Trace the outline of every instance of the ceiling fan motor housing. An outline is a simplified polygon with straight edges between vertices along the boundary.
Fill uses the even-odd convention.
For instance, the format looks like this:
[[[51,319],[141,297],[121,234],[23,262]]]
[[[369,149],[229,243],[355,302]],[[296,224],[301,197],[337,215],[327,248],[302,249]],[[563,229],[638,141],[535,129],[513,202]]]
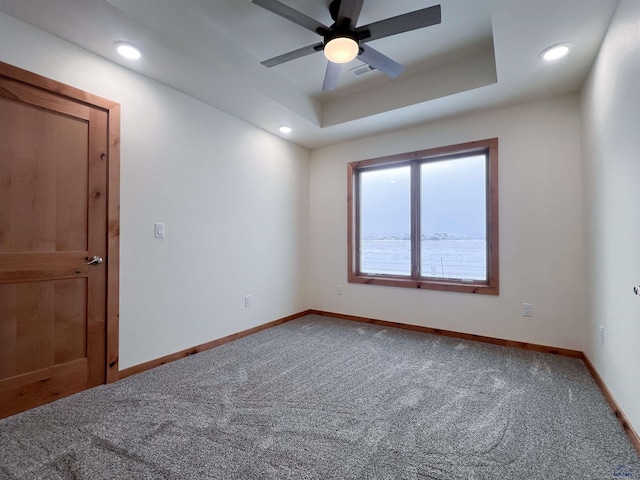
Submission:
[[[347,29],[333,29],[333,27],[331,31],[324,35],[324,43],[325,47],[331,40],[338,38],[346,38],[350,39],[354,41],[359,45],[359,38],[357,34]]]
[[[337,19],[339,12],[339,11],[341,4],[341,0],[332,0],[332,1],[329,6],[329,10],[331,17],[334,21],[334,23]]]

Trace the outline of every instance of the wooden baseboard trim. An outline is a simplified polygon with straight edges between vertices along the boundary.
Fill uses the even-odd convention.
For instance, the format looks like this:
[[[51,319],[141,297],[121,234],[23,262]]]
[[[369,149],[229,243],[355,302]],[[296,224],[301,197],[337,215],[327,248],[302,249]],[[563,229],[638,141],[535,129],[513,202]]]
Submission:
[[[432,334],[505,346],[577,358],[586,359],[585,355],[580,351],[534,344],[446,330],[364,317],[310,309],[285,317],[230,335],[139,364],[119,371],[119,378],[122,379],[177,360],[215,347],[310,314],[314,314],[329,317],[359,322]]]
[[[373,324],[387,327],[391,327],[420,332],[462,339],[475,341],[516,348],[582,359],[584,354],[581,351],[535,344],[465,333],[458,332],[434,328],[376,319],[315,310],[310,310],[309,313],[347,320]]]
[[[281,324],[307,315],[313,314],[388,327],[404,329],[408,330],[488,343],[505,346],[583,359],[585,358],[583,352],[567,349],[520,342],[446,330],[370,318],[317,310],[307,310],[285,317],[233,334],[180,351],[124,369],[119,371],[119,380],[180,359],[207,350]]]
[[[230,335],[208,342],[186,349],[124,369],[119,371],[119,379],[122,379],[186,357],[216,347],[261,331],[310,314],[311,310],[308,310],[285,317]]]
[[[482,342],[499,345],[576,358],[582,359],[587,368],[602,392],[610,407],[629,438],[631,443],[640,456],[640,437],[631,425],[606,385],[584,352],[574,350],[520,342],[464,333],[388,321],[324,311],[310,310],[306,314],[313,314],[357,322],[374,324],[387,327],[397,328],[426,333]]]
[[[594,380],[602,392],[607,402],[629,438],[631,443],[640,456],[640,437],[631,425],[606,385],[591,362],[584,352],[568,349],[521,342],[465,333],[370,318],[310,309],[224,337],[150,361],[124,369],[119,372],[119,378],[122,379],[174,361],[224,344],[281,324],[312,314],[352,321],[408,330],[498,345],[582,359]]]
[[[583,355],[583,361],[603,394],[611,409],[629,438],[632,444],[640,456],[640,437],[629,422],[623,411],[621,409],[603,380],[585,353]]]

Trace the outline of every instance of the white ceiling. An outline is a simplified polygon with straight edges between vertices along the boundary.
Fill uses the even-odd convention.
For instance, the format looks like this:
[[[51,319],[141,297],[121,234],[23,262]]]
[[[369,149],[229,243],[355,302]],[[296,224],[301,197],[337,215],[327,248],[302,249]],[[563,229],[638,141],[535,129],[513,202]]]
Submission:
[[[357,77],[350,70],[362,64],[357,59],[343,67],[336,91],[321,92],[326,61],[321,52],[271,68],[262,67],[260,61],[322,40],[319,36],[245,0],[0,0],[0,10],[136,71],[164,83],[279,136],[278,125],[289,124],[295,130],[286,137],[308,149],[455,115],[579,90],[593,62],[618,0],[365,0],[358,26],[438,4],[442,6],[442,24],[370,42],[371,46],[407,67],[402,75],[393,81],[376,70]],[[280,0],[326,25],[332,24],[328,11],[329,0]],[[570,57],[557,63],[545,65],[538,56],[546,46],[565,41],[574,45]],[[122,59],[115,53],[113,42],[125,40],[140,46],[144,57],[136,62]]]

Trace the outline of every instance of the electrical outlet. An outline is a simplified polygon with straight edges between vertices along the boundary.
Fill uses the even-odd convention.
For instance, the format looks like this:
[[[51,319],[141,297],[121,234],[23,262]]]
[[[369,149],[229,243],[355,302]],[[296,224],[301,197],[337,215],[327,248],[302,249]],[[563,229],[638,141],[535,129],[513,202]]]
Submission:
[[[600,325],[599,330],[600,328],[600,335],[601,345],[604,345],[605,341],[605,331],[604,326]]]
[[[523,303],[523,316],[530,317],[534,316],[533,315],[533,304]]]
[[[245,295],[244,299],[244,303],[245,307],[250,307],[251,305],[251,295]]]

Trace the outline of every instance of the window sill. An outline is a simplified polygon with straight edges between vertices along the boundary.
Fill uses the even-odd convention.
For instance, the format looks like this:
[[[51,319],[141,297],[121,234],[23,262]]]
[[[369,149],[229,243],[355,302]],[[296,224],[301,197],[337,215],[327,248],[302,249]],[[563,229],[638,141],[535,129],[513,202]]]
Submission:
[[[499,295],[499,290],[498,285],[492,285],[480,282],[468,283],[463,283],[453,279],[445,279],[441,280],[429,279],[416,280],[383,275],[363,275],[349,274],[348,283],[374,285],[417,289],[426,290],[434,290],[465,293],[492,295]]]

